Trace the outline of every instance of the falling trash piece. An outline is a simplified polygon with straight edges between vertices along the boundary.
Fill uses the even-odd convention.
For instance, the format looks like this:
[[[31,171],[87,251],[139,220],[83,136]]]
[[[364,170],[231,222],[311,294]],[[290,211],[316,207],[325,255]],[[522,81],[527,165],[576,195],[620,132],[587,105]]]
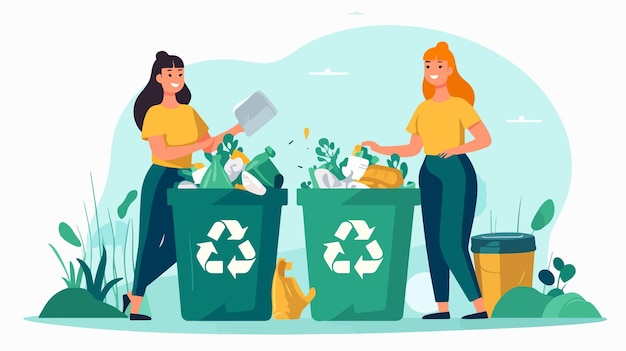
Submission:
[[[293,141],[292,139],[289,143],[289,145],[293,143]]]
[[[310,128],[306,127],[304,129],[304,138],[307,139],[309,135],[309,129]]]

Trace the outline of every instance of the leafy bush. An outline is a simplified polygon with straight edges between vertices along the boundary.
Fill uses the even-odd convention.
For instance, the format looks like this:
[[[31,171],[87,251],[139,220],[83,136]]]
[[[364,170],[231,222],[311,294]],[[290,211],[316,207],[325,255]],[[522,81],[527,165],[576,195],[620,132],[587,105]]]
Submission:
[[[559,273],[556,279],[554,275],[549,269],[545,269],[541,270],[538,274],[539,279],[544,285],[544,293],[546,286],[552,286],[555,282],[557,283],[556,287],[550,290],[546,295],[552,296],[556,296],[564,294],[563,290],[566,284],[559,288],[560,282],[565,283],[573,278],[576,272],[575,266],[571,264],[565,264],[563,260],[559,257],[555,257],[552,263],[554,267]]]
[[[118,277],[104,284],[104,276],[107,258],[104,245],[102,248],[102,254],[95,276],[93,276],[90,268],[83,260],[77,259],[85,273],[87,289],[97,301],[104,301],[105,298],[109,290],[118,282],[123,279]]]

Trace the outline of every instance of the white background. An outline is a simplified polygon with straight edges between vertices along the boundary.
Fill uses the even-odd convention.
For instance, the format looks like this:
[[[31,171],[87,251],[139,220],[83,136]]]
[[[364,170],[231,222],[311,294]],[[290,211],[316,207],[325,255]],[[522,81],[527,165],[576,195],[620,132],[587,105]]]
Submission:
[[[28,349],[39,346],[72,349],[148,348],[205,349],[225,347],[300,349],[311,343],[317,348],[350,345],[350,349],[381,349],[393,343],[397,348],[418,349],[428,347],[476,349],[617,349],[624,344],[618,333],[624,330],[623,277],[624,198],[623,143],[625,78],[623,46],[624,18],[617,1],[391,1],[148,1],[100,1],[27,1],[3,6],[0,15],[0,56],[2,188],[2,224],[1,262],[2,282],[2,349]],[[164,50],[182,57],[187,64],[214,59],[234,59],[259,62],[277,61],[313,39],[348,28],[382,24],[408,25],[447,32],[475,42],[508,59],[534,80],[550,99],[562,119],[571,144],[573,173],[569,195],[551,235],[551,246],[578,269],[567,289],[581,294],[609,319],[601,323],[556,327],[391,334],[250,336],[136,333],[53,326],[23,321],[24,317],[37,315],[49,297],[64,286],[60,269],[47,244],[56,243],[58,222],[85,223],[82,203],[91,204],[90,172],[93,176],[97,198],[105,186],[114,129],[124,107],[147,81],[156,50]],[[365,15],[348,16],[356,10]]]

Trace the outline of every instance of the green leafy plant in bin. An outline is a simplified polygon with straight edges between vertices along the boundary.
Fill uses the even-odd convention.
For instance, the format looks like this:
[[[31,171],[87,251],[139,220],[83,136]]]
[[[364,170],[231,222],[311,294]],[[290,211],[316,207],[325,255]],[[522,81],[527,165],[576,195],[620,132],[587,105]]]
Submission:
[[[81,259],[77,259],[85,273],[87,291],[98,301],[104,301],[105,298],[110,289],[123,279],[119,277],[115,278],[110,281],[105,283],[104,276],[107,259],[106,250],[103,245],[101,258],[97,268],[95,276],[93,275],[89,266]]]
[[[232,134],[225,134],[222,141],[217,147],[215,154],[220,154],[221,158],[222,166],[226,165],[225,164],[232,155],[235,150],[243,152],[243,148],[238,145],[238,140],[236,140]],[[213,160],[214,154],[205,152],[204,154],[206,159],[210,162],[214,161]]]
[[[328,170],[340,180],[345,178],[338,163],[338,157],[340,153],[340,149],[338,146],[335,150],[335,142],[330,141],[326,138],[321,138],[318,142],[319,146],[314,149],[317,155],[317,160],[323,163],[319,167],[319,168]]]
[[[204,152],[205,158],[211,163],[213,162],[216,155],[220,155],[219,159],[223,167],[230,158],[235,150],[243,152],[243,148],[238,145],[238,140],[236,140],[232,134],[226,134],[221,142],[213,153]],[[193,166],[190,168],[182,168],[178,170],[178,175],[182,177],[187,181],[194,182],[192,174],[195,170]],[[235,182],[239,182],[238,178]]]
[[[389,167],[398,169],[401,171],[403,179],[406,179],[408,172],[408,167],[406,163],[407,162],[401,162],[401,158],[398,154],[394,153],[390,157],[387,161],[388,168]],[[415,183],[411,181],[409,181],[403,186],[406,187],[415,187]]]
[[[318,188],[318,187],[315,181],[314,171],[319,168],[329,170],[337,179],[342,180],[346,178],[341,169],[348,164],[348,158],[346,157],[340,162],[338,162],[341,148],[335,148],[335,143],[326,138],[320,138],[318,141],[318,145],[315,149],[318,161],[322,162],[322,164],[318,166],[313,166],[309,168],[310,177],[312,181],[306,181],[301,183],[301,188]],[[369,153],[367,147],[361,147],[355,156],[364,158],[368,160],[369,165],[375,164],[380,160],[377,156]]]
[[[71,261],[69,263],[69,272],[68,269],[54,245],[49,244],[55,255],[61,264],[66,275],[63,279],[68,288],[80,288],[83,275],[83,268],[79,266],[77,270]],[[83,247],[83,243],[68,224],[64,222],[60,222],[58,228],[59,234],[64,241],[76,247]]]

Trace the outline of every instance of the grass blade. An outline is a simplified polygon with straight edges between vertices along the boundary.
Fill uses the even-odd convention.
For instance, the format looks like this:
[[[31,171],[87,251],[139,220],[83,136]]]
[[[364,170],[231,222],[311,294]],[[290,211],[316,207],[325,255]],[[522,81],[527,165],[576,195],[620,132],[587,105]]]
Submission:
[[[69,278],[68,272],[64,263],[58,252],[55,247],[51,244],[49,244],[49,245],[58,259],[62,266],[65,272],[66,276],[67,277]]]
[[[99,301],[103,301],[105,298],[109,290],[114,287],[114,285],[118,283],[118,282],[123,279],[119,277],[108,282],[103,288],[101,294],[101,300]]]
[[[96,289],[101,289],[104,278],[104,276],[107,258],[106,255],[106,250],[103,246],[102,249],[102,254],[97,270],[94,281],[94,285],[98,288]]]
[[[81,266],[84,272],[86,280],[86,286],[87,290],[92,294],[92,297],[96,291],[94,291],[94,286],[92,278],[91,270],[90,269],[84,261],[80,259],[77,259],[77,260]]]

